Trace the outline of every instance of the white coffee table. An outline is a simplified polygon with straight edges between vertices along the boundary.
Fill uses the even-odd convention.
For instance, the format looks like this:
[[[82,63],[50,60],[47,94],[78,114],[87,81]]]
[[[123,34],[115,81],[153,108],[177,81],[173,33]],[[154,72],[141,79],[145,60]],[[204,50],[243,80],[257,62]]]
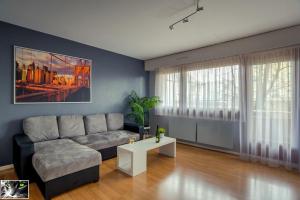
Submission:
[[[159,148],[159,153],[171,157],[176,157],[176,139],[164,136],[159,143],[154,142],[156,138],[151,138],[139,141],[132,144],[128,144],[122,145],[117,147],[117,168],[121,171],[131,176],[135,176],[147,170],[147,151],[154,149]]]

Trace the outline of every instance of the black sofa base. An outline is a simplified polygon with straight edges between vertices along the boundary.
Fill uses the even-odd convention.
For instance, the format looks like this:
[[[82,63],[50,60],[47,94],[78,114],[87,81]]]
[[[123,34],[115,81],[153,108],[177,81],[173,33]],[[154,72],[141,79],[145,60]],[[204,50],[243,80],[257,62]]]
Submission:
[[[113,146],[113,147],[106,148],[104,149],[98,150],[101,154],[102,160],[107,160],[113,158],[117,156],[117,146]]]
[[[45,182],[42,181],[38,175],[38,174],[35,175],[36,179],[36,182],[41,192],[46,200],[50,200],[53,197],[67,191],[75,188],[82,185],[93,182],[97,182],[100,178],[99,174],[100,170],[99,165],[86,169],[70,174]]]

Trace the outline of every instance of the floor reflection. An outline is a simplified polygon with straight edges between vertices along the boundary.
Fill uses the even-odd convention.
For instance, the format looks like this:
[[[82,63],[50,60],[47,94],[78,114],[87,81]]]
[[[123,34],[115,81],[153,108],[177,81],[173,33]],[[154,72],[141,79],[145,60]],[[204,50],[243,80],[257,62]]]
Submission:
[[[159,189],[159,197],[168,197],[168,199],[188,199],[215,200],[234,200],[238,199],[230,194],[229,191],[225,191],[215,185],[209,183],[207,179],[202,179],[198,176],[196,176],[192,173],[188,174],[185,172],[179,171],[175,171],[160,184]]]
[[[247,195],[249,199],[258,200],[266,200],[270,199],[275,200],[296,200],[297,198],[294,190],[287,183],[283,182],[276,181],[268,178],[260,177],[251,177],[248,179],[247,186],[247,190],[248,194]]]
[[[196,170],[188,170],[184,168],[177,169],[166,177],[158,186],[158,195],[159,199],[185,199],[218,200],[293,200],[298,200],[300,189],[296,188],[292,184],[279,174],[274,174],[270,176],[266,174],[256,173],[253,174],[249,173],[248,176],[238,176],[234,177],[239,181],[233,180],[229,181],[211,174],[210,175],[204,174]]]

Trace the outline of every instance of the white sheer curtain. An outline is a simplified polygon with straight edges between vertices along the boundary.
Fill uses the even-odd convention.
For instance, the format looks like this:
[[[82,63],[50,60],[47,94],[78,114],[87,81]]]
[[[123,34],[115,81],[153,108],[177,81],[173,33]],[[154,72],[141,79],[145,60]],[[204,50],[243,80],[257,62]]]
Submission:
[[[163,69],[165,68],[160,69],[156,72],[155,83],[155,95],[160,97],[160,98],[162,102],[156,109],[156,114],[161,115],[177,115],[179,114],[181,89],[181,71],[180,67],[174,67],[176,68]]]
[[[239,57],[233,57],[231,58],[227,58],[204,62],[173,68],[165,69],[161,69],[156,72],[155,90],[155,94],[161,98],[162,103],[156,110],[156,114],[163,115],[175,115],[211,119],[234,120],[239,118]]]
[[[227,58],[204,62],[187,66],[183,68],[183,114],[194,117],[201,118],[211,119],[234,120],[239,119],[239,65],[240,61],[238,57],[230,57],[232,58]]]
[[[299,167],[300,149],[299,125],[300,121],[299,116],[299,101],[300,97],[299,90],[299,86],[300,48],[286,48],[272,51],[258,53],[191,64],[173,68],[161,69],[156,72],[155,89],[155,94],[161,98],[162,103],[156,110],[156,114],[161,115],[176,115],[207,119],[236,120],[240,120],[240,152],[242,158],[265,163],[272,165],[282,165],[288,167]]]
[[[299,78],[299,49],[295,48],[289,48],[262,53],[258,53],[245,56],[244,61],[244,72],[245,84],[241,84],[243,91],[243,98],[241,98],[242,105],[242,116],[240,136],[241,141],[240,145],[242,158],[265,163],[274,166],[279,165],[283,165],[287,167],[298,167],[299,163],[299,130],[298,125],[299,121],[298,117],[299,113],[298,107],[299,97],[298,92]]]

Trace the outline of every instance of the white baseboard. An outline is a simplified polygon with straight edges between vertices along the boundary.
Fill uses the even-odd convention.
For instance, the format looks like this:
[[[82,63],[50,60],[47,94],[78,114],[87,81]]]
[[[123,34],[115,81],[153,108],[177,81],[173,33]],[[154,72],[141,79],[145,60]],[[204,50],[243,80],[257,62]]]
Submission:
[[[224,150],[215,148],[208,147],[200,144],[191,143],[184,141],[177,140],[177,143],[180,143],[192,146],[201,148],[211,150],[213,151],[217,151],[230,154],[238,156],[241,155],[237,152],[232,151],[228,150]]]
[[[7,170],[8,169],[12,169],[15,167],[13,166],[15,165],[12,164],[8,165],[0,166],[0,171]]]

